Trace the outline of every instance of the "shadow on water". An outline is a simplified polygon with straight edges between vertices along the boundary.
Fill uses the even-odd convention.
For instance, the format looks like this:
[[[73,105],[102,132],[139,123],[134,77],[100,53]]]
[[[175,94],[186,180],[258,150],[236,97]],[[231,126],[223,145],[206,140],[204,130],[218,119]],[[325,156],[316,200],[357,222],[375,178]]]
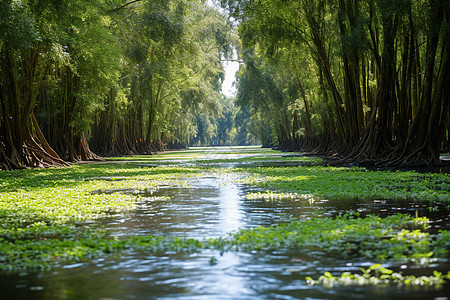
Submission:
[[[449,284],[440,290],[389,287],[336,287],[329,289],[319,286],[308,286],[304,279],[307,275],[316,278],[325,272],[358,272],[361,266],[367,267],[375,262],[359,260],[351,261],[325,255],[320,252],[310,250],[288,251],[278,251],[270,253],[253,253],[229,252],[222,255],[216,251],[207,250],[194,254],[176,254],[168,253],[158,256],[143,252],[130,251],[117,256],[110,256],[81,263],[76,263],[59,267],[50,272],[35,273],[21,276],[20,274],[0,275],[0,287],[1,299],[301,299],[379,299],[383,297],[389,299],[446,299],[450,293]],[[245,200],[244,195],[256,190],[236,183],[232,179],[219,177],[194,177],[189,179],[186,186],[160,186],[156,189],[142,191],[124,190],[96,191],[100,193],[133,193],[140,198],[134,211],[99,220],[100,224],[113,235],[123,237],[134,235],[169,235],[200,239],[225,236],[229,232],[242,228],[275,225],[293,218],[313,216],[333,216],[351,210],[366,214],[388,215],[398,213],[405,213],[432,218],[434,229],[450,229],[448,211],[444,204],[437,204],[430,209],[427,205],[407,202],[390,202],[378,200],[364,201],[329,201],[317,199],[300,199],[270,201],[262,200]],[[449,263],[420,268],[425,273],[435,269],[444,271],[449,268]],[[210,265],[211,257],[217,258],[217,264]],[[406,273],[415,266],[409,266],[402,272]]]

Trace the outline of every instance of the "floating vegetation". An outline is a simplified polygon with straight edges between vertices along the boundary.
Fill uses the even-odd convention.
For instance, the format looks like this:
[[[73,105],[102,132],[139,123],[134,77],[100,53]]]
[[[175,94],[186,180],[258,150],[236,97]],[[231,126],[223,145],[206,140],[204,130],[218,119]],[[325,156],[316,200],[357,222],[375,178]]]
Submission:
[[[175,167],[161,168],[140,168],[135,164],[125,163],[110,165],[106,164],[88,165],[78,165],[63,169],[47,169],[19,170],[4,172],[0,172],[0,178],[2,183],[0,187],[0,215],[2,228],[23,227],[36,222],[44,221],[48,224],[62,224],[86,221],[133,209],[141,191],[145,191],[163,185],[168,186],[185,185],[187,176],[203,176],[202,171],[194,168]],[[129,191],[136,191],[130,195]]]
[[[445,283],[445,282],[450,280],[450,271],[446,274],[434,270],[432,275],[426,276],[402,275],[402,272],[394,272],[393,270],[385,268],[380,264],[374,264],[367,269],[361,268],[361,273],[344,272],[339,276],[334,276],[329,272],[325,272],[324,275],[320,276],[318,280],[315,280],[308,276],[306,279],[307,283],[311,285],[318,284],[324,285],[326,287],[331,288],[335,285],[393,285],[416,286],[434,286],[439,287]]]
[[[312,248],[327,253],[334,253],[345,258],[365,258],[381,262],[389,260],[400,261],[410,261],[420,264],[427,264],[439,258],[446,258],[450,248],[450,231],[441,231],[435,236],[425,231],[428,227],[428,222],[426,218],[414,218],[401,214],[381,218],[373,215],[361,219],[356,215],[348,214],[337,218],[314,218],[286,223],[275,226],[243,230],[233,234],[232,243],[234,247],[245,251],[260,250],[275,250],[280,248],[303,249]]]
[[[185,161],[199,158],[199,152],[192,152],[188,158],[184,152],[174,152],[161,155],[134,157],[136,162],[126,162],[124,157],[110,163],[78,165],[66,169],[20,170],[0,173],[0,270],[15,271],[45,270],[68,263],[101,257],[119,255],[125,251],[143,251],[157,255],[199,252],[207,249],[223,253],[228,251],[265,252],[292,250],[324,254],[347,259],[363,259],[379,262],[411,262],[421,265],[448,260],[450,245],[450,232],[445,230],[432,233],[428,232],[428,219],[399,214],[382,218],[372,215],[361,218],[358,213],[349,213],[333,218],[322,218],[314,217],[294,220],[274,226],[240,230],[223,237],[206,240],[167,236],[131,236],[118,238],[110,235],[110,231],[103,230],[91,220],[123,213],[155,201],[166,201],[171,198],[151,193],[165,187],[189,185],[188,177],[213,176],[223,179],[218,185],[231,181],[237,181],[263,188],[265,192],[246,194],[245,200],[290,201],[313,201],[317,199],[379,199],[384,202],[390,199],[411,199],[419,201],[430,201],[429,212],[435,212],[437,208],[435,200],[449,203],[450,195],[450,176],[446,174],[423,174],[411,171],[399,172],[369,171],[363,168],[336,168],[324,166],[244,167],[235,169],[207,166],[206,162],[246,162],[249,158],[224,159],[213,155],[208,159],[202,160],[203,165],[185,164],[166,166],[167,161],[184,157]],[[327,272],[317,280],[308,278],[309,283],[329,285],[336,284],[375,284],[438,285],[444,280],[449,280],[448,275],[435,272],[431,277],[404,275],[376,266],[356,274],[345,272],[337,276]],[[267,149],[265,157],[251,158],[253,162],[273,161],[277,152]],[[320,163],[311,157],[293,157],[288,161]],[[212,255],[208,263],[213,266],[220,261]],[[256,149],[247,152],[248,156],[256,153]]]
[[[312,202],[316,201],[315,200],[314,196],[309,194],[286,193],[277,193],[269,191],[268,191],[263,192],[249,193],[243,197],[247,200],[266,200],[270,201],[279,200],[306,200]]]
[[[141,200],[144,199],[147,201],[157,202],[160,201],[166,201],[171,199],[171,197],[167,196],[152,196],[150,197],[141,197]]]
[[[194,252],[203,248],[203,243],[197,240],[172,237],[138,236],[122,240],[108,236],[105,231],[88,227],[50,226],[36,223],[26,229],[16,230],[0,230],[0,270],[14,271],[41,270],[50,270],[53,266],[75,261],[84,261],[91,258],[96,258],[119,253],[125,250],[143,250],[163,254],[167,252]]]
[[[299,194],[293,193],[276,193],[268,191],[266,191],[262,193],[260,192],[254,193],[250,193],[245,195],[244,198],[248,200],[278,200],[287,199],[291,200],[293,199],[297,199],[301,197]]]
[[[341,200],[381,199],[450,202],[450,174],[420,173],[413,171],[370,171],[364,168],[354,167],[350,168],[340,167],[319,166],[309,167],[302,167],[273,167],[259,168],[241,167],[235,172],[246,172],[247,176],[241,180],[242,183],[281,193],[309,194],[326,199]]]
[[[288,167],[290,163],[292,166],[313,165],[320,165],[324,161],[320,158],[310,156],[296,155],[283,155],[278,152],[269,152],[269,154],[265,156],[257,155],[240,157],[243,155],[238,156],[234,158],[230,158],[231,154],[226,156],[228,158],[222,158],[200,159],[196,160],[196,163],[212,163],[216,164],[221,163],[232,163],[241,165],[244,164],[248,164],[249,167],[253,167],[253,163],[263,162],[267,165],[276,164],[282,165],[286,164]]]
[[[336,254],[344,258],[359,258],[363,257],[382,262],[387,260],[398,261],[412,261],[418,264],[424,264],[447,257],[450,249],[450,232],[442,231],[433,236],[426,232],[427,218],[413,218],[400,214],[382,219],[375,216],[360,218],[354,215],[347,215],[336,218],[316,218],[294,221],[276,226],[239,231],[231,234],[226,238],[219,238],[204,240],[158,236],[136,236],[123,239],[119,239],[109,236],[105,231],[90,227],[82,227],[58,225],[48,225],[44,223],[34,223],[25,228],[0,229],[0,270],[20,270],[49,269],[53,266],[72,261],[81,261],[96,257],[100,257],[127,250],[152,252],[156,254],[173,253],[190,253],[208,249],[217,250],[221,252],[232,251],[275,251],[281,249],[297,249],[306,251],[312,248],[323,253]]]

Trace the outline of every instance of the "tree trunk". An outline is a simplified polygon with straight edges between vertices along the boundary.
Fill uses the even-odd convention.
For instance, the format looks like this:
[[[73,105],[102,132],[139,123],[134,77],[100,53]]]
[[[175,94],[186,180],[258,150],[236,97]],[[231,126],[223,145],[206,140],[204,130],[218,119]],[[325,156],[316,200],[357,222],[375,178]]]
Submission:
[[[50,146],[45,139],[33,114],[34,106],[41,79],[38,73],[38,60],[40,52],[39,46],[26,50],[15,53],[13,58],[12,50],[8,48],[8,45],[3,45],[2,51],[0,55],[1,65],[4,72],[4,76],[1,83],[0,97],[2,113],[1,128],[1,140],[0,161],[1,168],[6,169],[13,169],[29,167],[64,167],[69,165],[60,158]],[[20,86],[16,83],[21,82]],[[21,67],[17,67],[20,63]]]

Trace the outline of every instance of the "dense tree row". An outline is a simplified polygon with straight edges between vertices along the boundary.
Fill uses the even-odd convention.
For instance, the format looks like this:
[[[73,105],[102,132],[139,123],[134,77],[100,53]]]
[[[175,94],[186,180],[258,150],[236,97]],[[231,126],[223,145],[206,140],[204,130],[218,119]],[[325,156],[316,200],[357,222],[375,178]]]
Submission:
[[[207,113],[200,113],[196,115],[197,125],[197,133],[195,137],[191,139],[190,146],[227,146],[236,145],[240,146],[247,145],[257,145],[259,141],[256,138],[257,127],[256,129],[250,121],[251,117],[250,109],[237,107],[234,102],[234,98],[224,97],[219,103],[220,105],[215,114]]]
[[[239,72],[237,106],[219,92],[224,73],[221,61],[230,54],[232,35],[224,17],[202,0],[44,0],[3,0],[0,6],[0,169],[8,169],[35,166],[66,166],[68,161],[100,159],[95,153],[112,155],[154,152],[169,146],[239,144],[253,143],[254,134],[264,146],[273,146],[285,150],[306,150],[338,155],[353,161],[384,164],[426,164],[439,162],[439,152],[448,146],[449,135],[450,75],[450,0],[424,0],[311,0],[220,0],[238,25],[241,59],[246,63]]]
[[[292,149],[315,150],[322,153],[337,154],[352,161],[381,164],[419,164],[438,163],[440,150],[447,146],[449,133],[450,79],[450,2],[446,0],[346,0],[333,1],[325,0],[221,0],[222,4],[239,23],[239,35],[242,41],[242,58],[246,64],[240,71],[239,80],[238,104],[251,108],[255,121],[271,125],[271,130],[263,126],[258,139],[287,150]]]
[[[200,0],[39,0],[1,0],[0,8],[0,169],[7,169],[38,166],[65,166],[67,161],[99,159],[91,150],[98,154],[117,154],[150,153],[169,145],[175,147],[186,146],[197,133],[197,114],[219,110],[220,92],[223,69],[220,60],[229,54],[231,35],[225,17]]]

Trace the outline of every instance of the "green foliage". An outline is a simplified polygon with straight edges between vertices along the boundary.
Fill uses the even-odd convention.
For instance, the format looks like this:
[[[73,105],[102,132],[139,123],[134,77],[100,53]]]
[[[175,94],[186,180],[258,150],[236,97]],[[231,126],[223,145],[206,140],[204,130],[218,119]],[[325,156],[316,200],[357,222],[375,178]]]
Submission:
[[[22,270],[45,269],[68,262],[83,260],[129,249],[149,249],[157,253],[168,251],[196,251],[202,246],[199,241],[175,238],[153,237],[137,237],[125,240],[118,240],[94,226],[79,225],[86,222],[131,210],[139,199],[139,192],[154,188],[162,184],[169,185],[183,185],[186,177],[193,176],[201,176],[202,170],[169,166],[165,167],[144,167],[135,163],[113,163],[115,164],[79,165],[61,169],[40,169],[0,172],[0,217],[2,221],[0,228],[0,270]],[[134,190],[133,194],[121,193],[128,190]],[[154,200],[164,201],[164,198]],[[171,155],[165,155],[167,159]]]
[[[231,234],[229,238],[221,238],[204,241],[172,237],[137,236],[121,240],[109,236],[104,232],[95,228],[60,225],[47,225],[43,223],[35,223],[23,228],[6,228],[1,229],[0,259],[3,270],[33,269],[37,268],[46,269],[56,264],[106,255],[130,249],[150,251],[156,254],[169,252],[186,253],[196,252],[206,248],[224,251],[251,251],[255,250],[266,251],[281,249],[313,249],[330,254],[338,254],[348,258],[364,257],[380,261],[393,260],[410,260],[423,264],[438,258],[445,258],[448,254],[448,249],[449,237],[448,232],[441,232],[434,239],[427,233],[421,231],[426,227],[426,219],[416,219],[403,215],[390,216],[384,219],[372,216],[361,219],[351,215],[346,215],[335,219],[328,218],[297,221],[270,227],[244,230]],[[420,228],[412,231],[404,228]],[[214,264],[217,260],[211,260]]]
[[[201,0],[192,1],[176,0],[161,1],[157,0],[131,2],[94,0],[56,1],[52,0],[40,1],[29,0],[25,1],[2,1],[0,15],[0,84],[8,88],[2,89],[2,114],[21,118],[12,122],[13,130],[30,129],[34,139],[38,133],[32,130],[36,124],[19,127],[23,120],[32,120],[32,115],[36,116],[45,140],[38,138],[45,145],[47,141],[62,159],[73,161],[93,158],[83,138],[91,138],[91,146],[101,153],[114,154],[147,153],[164,149],[166,145],[185,148],[196,133],[196,115],[203,113],[214,122],[221,117],[232,120],[228,107],[222,111],[220,90],[224,72],[220,59],[229,55],[233,38],[225,16]],[[21,141],[17,141],[17,145],[9,145],[4,133],[1,142],[6,145],[7,155],[12,156],[12,146],[21,147]],[[25,89],[15,87],[16,82],[25,83]],[[27,156],[22,163],[32,165]],[[39,158],[33,165],[42,164]],[[229,138],[225,132],[221,139]],[[7,166],[12,164],[5,157]],[[18,112],[16,107],[27,111]],[[21,132],[17,136],[28,136]],[[16,133],[12,132],[13,140]]]
[[[283,149],[314,150],[326,154],[340,155],[358,162],[392,164],[438,164],[440,149],[447,130],[447,106],[442,99],[448,59],[444,49],[448,48],[448,21],[445,17],[450,9],[448,2],[410,1],[401,0],[391,1],[328,1],[322,0],[300,1],[270,0],[251,1],[245,0],[221,0],[221,4],[238,23],[238,34],[243,47],[239,49],[245,65],[238,77],[238,104],[250,107],[254,125],[271,125],[272,133],[260,132],[258,138],[272,134],[271,144]]]
[[[117,31],[117,33],[125,49],[126,59],[129,63],[125,70],[131,77],[122,83],[130,92],[128,96],[129,104],[127,108],[134,119],[135,132],[139,132],[139,136],[132,137],[132,144],[144,138],[148,150],[153,142],[176,147],[187,146],[195,135],[204,132],[207,139],[216,136],[215,127],[208,122],[221,114],[220,79],[224,71],[220,61],[222,54],[226,55],[230,48],[229,29],[224,16],[200,1],[148,1],[142,7],[137,5],[133,10],[120,12],[117,16],[116,20],[120,28],[129,28],[128,32]],[[130,39],[131,35],[139,38]]]
[[[40,35],[36,28],[36,24],[29,6],[25,2],[13,1],[1,1],[0,6],[0,41],[4,43],[3,48],[6,44],[10,49],[29,49],[36,45],[40,39]],[[1,43],[0,47],[2,47]]]
[[[329,272],[325,272],[324,275],[320,276],[318,280],[315,280],[310,277],[306,277],[307,283],[311,285],[318,284],[324,285],[326,287],[331,288],[335,285],[355,285],[359,286],[364,285],[394,285],[417,286],[435,286],[439,287],[447,281],[450,280],[450,271],[446,274],[437,271],[433,271],[433,274],[429,276],[421,276],[417,277],[413,275],[403,275],[402,272],[395,272],[392,270],[385,268],[379,264],[371,265],[368,269],[361,268],[362,274],[353,274],[349,272],[345,272],[338,276],[334,276]]]
[[[254,184],[263,188],[285,192],[293,192],[301,194],[311,194],[317,197],[324,197],[328,199],[392,199],[403,200],[410,199],[420,201],[449,201],[450,197],[449,186],[449,178],[448,174],[420,173],[413,171],[370,171],[364,168],[354,167],[350,168],[342,167],[315,166],[310,167],[283,167],[249,168],[241,169],[251,174],[243,182]]]
[[[348,214],[335,219],[327,218],[313,218],[308,220],[296,221],[271,227],[242,230],[233,235],[232,243],[234,247],[245,251],[258,250],[273,250],[281,248],[314,249],[328,253],[334,253],[344,257],[351,258],[362,257],[379,261],[393,260],[402,261],[413,261],[419,264],[427,264],[437,258],[446,258],[449,249],[445,250],[448,232],[444,231],[439,233],[435,239],[428,233],[422,230],[427,229],[427,220],[422,218],[416,219],[401,214],[387,217],[383,219],[375,216],[368,216],[364,218],[359,218],[355,215]]]
[[[267,191],[263,193],[257,192],[259,193],[253,193],[247,194],[245,195],[245,199],[250,200],[256,200],[260,199],[273,201],[271,200],[282,200],[286,199],[290,200],[293,199],[304,198],[308,199],[309,198],[306,194],[302,198],[299,194],[291,193],[275,193],[268,191]]]
[[[200,170],[175,167],[143,168],[134,164],[119,164],[113,168],[109,165],[99,165],[90,167],[84,166],[74,166],[70,169],[20,170],[0,173],[2,180],[0,188],[0,213],[2,217],[2,228],[17,227],[23,227],[36,222],[46,222],[50,224],[60,224],[90,220],[131,209],[139,197],[120,193],[105,193],[101,191],[132,189],[137,191],[152,188],[163,182],[174,184],[181,182],[179,178],[190,173],[195,174]],[[130,176],[130,180],[125,180],[125,176]]]
[[[195,136],[191,141],[190,146],[219,146],[242,145],[246,145],[250,143],[252,137],[247,137],[246,126],[245,122],[249,121],[242,119],[242,115],[238,116],[239,108],[234,105],[234,99],[223,96],[219,101],[216,114],[212,116],[210,112],[199,113],[196,117],[197,123],[197,131]],[[245,137],[239,138],[238,134],[245,134]],[[257,141],[253,140],[253,144],[257,144]]]
[[[145,236],[147,237],[135,237],[125,240],[121,240],[109,237],[105,232],[88,228],[77,228],[65,226],[48,226],[41,224],[33,224],[32,226],[18,232],[2,230],[0,234],[0,259],[1,265],[0,269],[4,271],[13,270],[26,270],[39,269],[44,270],[49,269],[53,266],[67,262],[82,261],[90,258],[99,257],[126,250],[141,250],[150,251],[154,253],[177,252],[193,252],[203,247],[200,241],[191,239]]]

